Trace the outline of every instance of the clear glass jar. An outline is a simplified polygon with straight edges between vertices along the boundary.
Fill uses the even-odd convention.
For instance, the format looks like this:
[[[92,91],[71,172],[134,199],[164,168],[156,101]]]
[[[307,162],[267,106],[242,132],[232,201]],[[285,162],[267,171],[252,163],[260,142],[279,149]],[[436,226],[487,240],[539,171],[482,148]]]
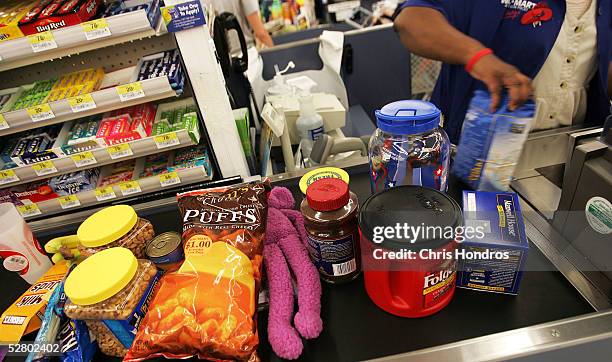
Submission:
[[[371,186],[372,193],[376,193],[392,187],[403,185],[416,185],[428,187],[445,192],[447,188],[447,181],[449,172],[451,143],[445,131],[439,127],[441,113],[432,103],[420,101],[399,101],[387,105],[376,113],[378,127],[370,140],[369,151]]]

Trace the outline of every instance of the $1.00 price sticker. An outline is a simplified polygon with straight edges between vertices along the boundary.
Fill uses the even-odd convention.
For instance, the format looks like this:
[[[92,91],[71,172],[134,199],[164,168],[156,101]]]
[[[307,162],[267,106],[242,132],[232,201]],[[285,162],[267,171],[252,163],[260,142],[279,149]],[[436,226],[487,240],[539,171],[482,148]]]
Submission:
[[[117,159],[130,156],[134,155],[128,143],[122,143],[124,144],[119,144],[108,148],[108,152],[112,160]]]
[[[179,184],[181,183],[181,181],[177,173],[178,172],[170,172],[159,175],[159,178],[161,186],[162,187],[166,187]]]
[[[7,169],[9,170],[6,170],[0,171],[0,185],[8,184],[10,183],[17,182],[20,180],[13,170]]]
[[[154,137],[154,140],[158,149],[161,149],[175,146],[180,145],[180,141],[176,133],[174,132],[170,132],[172,133],[168,133]]]
[[[84,152],[71,156],[71,157],[74,162],[76,167],[83,167],[96,164],[98,162],[97,161],[91,151],[86,151],[88,152]]]
[[[102,18],[82,23],[81,25],[84,31],[87,40],[92,40],[110,36],[112,35],[106,19]]]
[[[35,203],[31,203],[31,204],[22,205],[18,206],[17,207],[18,210],[23,217],[30,217],[38,215],[41,215],[42,213],[38,207]]]
[[[51,174],[58,172],[57,168],[55,166],[52,161],[45,161],[37,163],[36,163],[31,166],[33,170],[36,174],[38,176],[43,176]]]
[[[8,129],[10,127],[3,114],[1,112],[0,114],[0,130]]]
[[[28,35],[28,40],[33,52],[36,53],[45,51],[57,48],[58,46],[51,31],[45,31],[36,34]]]
[[[102,187],[95,189],[95,194],[96,198],[99,202],[116,198],[116,195],[112,187],[113,186],[105,186],[107,187]]]
[[[145,93],[142,86],[141,82],[136,82],[128,84],[122,85],[117,86],[116,89],[119,96],[121,102],[124,102],[136,99],[145,97]]]
[[[124,182],[119,185],[121,191],[123,196],[126,196],[142,192],[139,183],[136,181],[127,181],[129,182]]]
[[[85,94],[74,97],[67,99],[73,113],[77,113],[96,108],[96,105],[91,94]]]
[[[55,116],[49,104],[45,103],[46,104],[42,104],[28,108],[27,107],[27,112],[33,122],[38,122],[55,118]]]
[[[62,209],[67,209],[77,207],[81,205],[80,201],[76,195],[70,195],[66,196],[63,196],[59,198],[60,205]]]

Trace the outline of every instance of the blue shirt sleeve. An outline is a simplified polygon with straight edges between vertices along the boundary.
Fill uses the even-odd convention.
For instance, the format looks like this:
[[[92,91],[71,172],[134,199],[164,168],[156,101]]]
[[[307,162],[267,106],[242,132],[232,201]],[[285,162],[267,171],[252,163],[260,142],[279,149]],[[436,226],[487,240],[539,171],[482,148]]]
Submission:
[[[401,4],[401,9],[409,7],[426,7],[431,8],[437,10],[443,14],[448,20],[449,18],[451,5],[450,4],[452,0],[408,0]]]

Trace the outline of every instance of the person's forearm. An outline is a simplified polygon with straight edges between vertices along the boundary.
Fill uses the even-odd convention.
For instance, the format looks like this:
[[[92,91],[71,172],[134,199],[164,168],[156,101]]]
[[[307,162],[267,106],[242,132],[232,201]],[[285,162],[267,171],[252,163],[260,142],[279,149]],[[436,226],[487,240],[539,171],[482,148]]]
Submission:
[[[253,30],[254,36],[267,47],[271,47],[274,45],[272,39],[270,35],[265,28],[263,23],[260,17],[259,12],[255,12],[246,17],[249,24]]]
[[[460,64],[465,65],[477,52],[485,47],[478,41],[462,33],[452,26],[443,15],[437,10],[424,7],[410,7],[401,11],[395,21],[395,27],[398,32],[403,45],[412,52],[421,56],[442,61],[451,64]]]

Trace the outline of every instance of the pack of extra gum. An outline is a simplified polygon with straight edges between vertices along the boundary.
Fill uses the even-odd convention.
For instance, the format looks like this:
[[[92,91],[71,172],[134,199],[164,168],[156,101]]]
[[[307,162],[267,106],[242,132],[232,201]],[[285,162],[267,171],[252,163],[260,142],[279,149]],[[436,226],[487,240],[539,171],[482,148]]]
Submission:
[[[188,132],[194,143],[198,143],[200,138],[199,123],[197,112],[195,104],[190,104],[186,105],[178,106],[172,109],[166,109],[162,111],[160,117],[157,118],[153,124],[151,135],[158,135],[170,132],[174,132],[185,129]]]
[[[133,1],[116,1],[108,5],[102,17],[107,17],[141,10],[146,12],[148,20],[152,27],[156,27],[157,23],[159,19],[160,12],[159,8],[160,4],[160,0],[143,0]]]
[[[150,136],[152,132],[153,123],[156,113],[156,106],[150,102],[145,104],[137,105],[105,113],[98,127],[96,137],[104,140],[107,145],[113,145],[132,141]]]
[[[183,89],[185,79],[183,71],[181,66],[179,53],[177,49],[174,49],[143,57],[139,69],[136,80],[140,81],[164,76],[168,77],[169,82],[174,90],[178,92]]]
[[[102,2],[101,0],[39,0],[19,21],[19,27],[25,35],[35,34],[41,32],[57,29],[81,23],[90,20],[96,16]]]
[[[529,245],[518,197],[515,193],[471,191],[463,191],[463,206],[465,223],[465,227],[472,227],[476,230],[474,238],[465,240],[461,245],[464,253],[464,258],[460,259],[458,265],[457,286],[463,288],[498,293],[517,295],[528,255]]]
[[[61,125],[53,125],[24,132],[16,136],[17,141],[6,143],[11,149],[2,149],[2,155],[3,161],[10,151],[10,159],[16,164],[22,166],[57,158],[58,154],[54,151],[53,146],[58,136]]]
[[[530,101],[514,111],[508,111],[508,96],[504,97],[501,107],[494,113],[488,112],[491,99],[490,95],[484,91],[476,91],[470,105],[464,121],[461,135],[453,165],[452,172],[474,189],[485,191],[504,191],[508,190],[514,171],[522,152],[523,146],[527,138],[535,112],[535,104]]]
[[[47,303],[48,298],[54,289],[62,280],[69,270],[67,264],[62,262],[54,265],[34,284],[24,293],[4,312],[0,318],[0,340],[4,343],[16,343],[20,341],[23,336],[39,329],[40,327]]]

